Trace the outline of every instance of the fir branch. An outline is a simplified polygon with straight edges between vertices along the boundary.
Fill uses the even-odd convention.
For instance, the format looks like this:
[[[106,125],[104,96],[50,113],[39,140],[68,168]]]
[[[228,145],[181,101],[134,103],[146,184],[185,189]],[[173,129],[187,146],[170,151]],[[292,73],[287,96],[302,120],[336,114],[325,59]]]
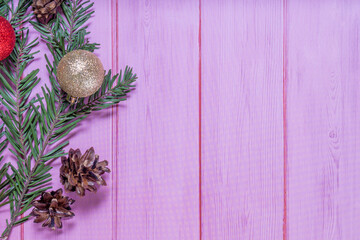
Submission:
[[[3,138],[5,134],[3,130],[4,128],[4,124],[0,124],[0,142],[1,140],[0,145],[0,164],[3,158],[3,156],[1,155],[5,149],[6,146],[8,142],[7,139],[3,139]]]
[[[61,98],[62,95],[60,87],[56,80],[56,67],[63,56],[68,52],[80,49],[92,52],[100,47],[98,43],[91,43],[87,36],[90,34],[86,25],[86,23],[92,16],[95,11],[91,11],[93,4],[89,1],[75,0],[66,0],[61,4],[65,17],[59,14],[52,20],[45,24],[35,21],[29,21],[33,26],[41,35],[42,40],[46,43],[49,50],[53,58],[52,64],[46,54],[45,56],[47,63],[47,69],[50,75],[54,74],[50,79],[53,90],[55,90],[57,98]]]
[[[6,177],[7,171],[8,173],[9,163],[5,163],[0,169],[0,207],[4,206],[4,205],[8,204],[7,198],[11,190],[9,188],[9,181]],[[4,135],[4,130],[3,132],[4,124],[0,125],[0,140],[2,140],[2,142],[0,144],[0,163],[2,162],[3,158],[1,155],[5,148],[7,144],[7,143],[6,139],[3,139]]]
[[[81,99],[78,103],[71,107],[72,111],[70,112],[77,112],[77,114],[84,114],[88,113],[92,111],[98,111],[103,109],[108,108],[122,101],[126,100],[127,93],[128,93],[135,87],[133,84],[137,79],[137,75],[132,73],[132,68],[126,67],[123,75],[121,70],[119,74],[114,75],[116,76],[111,76],[111,69],[107,74],[101,87],[95,94],[86,99]]]
[[[28,220],[29,216],[18,218],[31,207],[31,201],[37,197],[48,188],[46,184],[51,180],[49,161],[65,155],[63,148],[69,143],[63,140],[75,127],[93,111],[102,110],[127,99],[126,95],[130,92],[137,77],[128,66],[123,73],[113,76],[110,71],[106,74],[102,87],[94,94],[88,98],[82,99],[74,105],[70,105],[56,80],[56,69],[60,60],[67,52],[78,49],[93,51],[97,48],[98,44],[90,43],[87,37],[88,33],[86,22],[94,12],[90,10],[93,4],[88,1],[74,0],[65,0],[62,5],[65,18],[58,14],[55,19],[46,24],[31,22],[35,29],[39,31],[42,39],[46,42],[54,60],[51,62],[46,55],[48,73],[52,88],[50,89],[45,85],[42,89],[42,95],[38,94],[36,98],[29,101],[27,94],[31,92],[33,84],[37,84],[36,72],[18,87],[14,89],[3,80],[5,87],[0,93],[4,98],[2,102],[7,105],[7,110],[1,117],[7,127],[5,133],[9,138],[9,142],[14,148],[13,154],[17,157],[17,169],[10,165],[6,166],[12,170],[13,174],[4,173],[10,191],[7,196],[10,207],[11,216],[2,235],[3,240],[8,237],[13,227]],[[18,96],[25,96],[28,103],[22,103],[21,107],[17,104]],[[11,69],[4,68],[4,72],[9,78],[13,77]],[[51,151],[47,150],[50,145],[55,145]],[[26,92],[22,95],[19,90]],[[23,128],[23,135],[19,132]],[[15,87],[17,82],[13,81]]]
[[[22,77],[24,70],[32,61],[36,52],[30,52],[38,43],[37,39],[29,42],[29,31],[21,25],[28,21],[32,15],[26,14],[27,8],[31,5],[31,1],[24,0],[20,0],[18,5],[14,11],[13,3],[10,9],[12,16],[10,21],[16,32],[16,37],[15,48],[9,57],[1,63],[0,68],[1,72],[0,81],[4,86],[0,91],[2,97],[0,100],[7,111],[0,111],[0,117],[6,126],[5,131],[6,140],[12,145],[13,149],[9,149],[15,156],[17,160],[18,169],[8,163],[3,166],[1,179],[5,179],[1,184],[0,200],[4,201],[1,205],[10,204],[11,220],[4,232],[2,238],[6,239],[13,226],[25,220],[15,221],[19,214],[29,209],[31,197],[26,196],[26,191],[22,191],[31,167],[30,162],[27,157],[33,137],[28,137],[33,133],[31,126],[33,121],[38,121],[35,117],[34,110],[31,106],[37,101],[35,100],[28,101],[32,90],[41,81],[36,77],[38,70],[33,71],[23,78]],[[10,168],[12,174],[7,173]],[[22,201],[17,201],[22,198]]]
[[[91,33],[88,30],[87,22],[92,16],[94,12],[90,9],[94,6],[90,1],[76,0],[65,0],[61,6],[65,17],[59,14],[52,20],[45,24],[33,21],[30,22],[41,35],[42,39],[46,42],[48,47],[54,58],[56,65],[64,55],[68,52],[79,49],[91,51],[92,52],[96,49],[98,49],[99,44],[90,42],[87,36]]]
[[[19,223],[17,218],[30,207],[28,203],[39,195],[44,189],[33,192],[29,192],[29,187],[33,184],[37,186],[42,186],[42,182],[33,182],[33,177],[37,172],[46,173],[51,169],[45,163],[55,158],[65,155],[63,148],[68,144],[68,140],[60,144],[57,143],[71,132],[82,120],[86,118],[91,111],[101,110],[126,99],[126,93],[130,92],[131,85],[136,79],[136,75],[132,75],[132,69],[126,68],[124,76],[115,76],[111,78],[111,73],[107,74],[102,88],[95,94],[84,104],[78,104],[73,110],[67,111],[69,104],[64,102],[60,102],[55,109],[55,93],[47,88],[43,88],[43,93],[47,107],[45,107],[44,101],[39,95],[38,97],[41,107],[41,112],[36,113],[40,116],[46,116],[46,118],[39,118],[39,125],[41,136],[38,143],[36,141],[32,147],[31,155],[36,160],[21,189],[21,194],[14,208],[10,222],[2,236],[4,237],[8,236],[13,226]],[[49,145],[58,144],[49,154],[45,151]],[[114,87],[110,87],[117,78],[117,83]],[[34,140],[36,140],[36,133],[34,133]]]
[[[7,199],[11,191],[11,189],[9,189],[9,181],[6,177],[6,175],[8,172],[9,167],[9,163],[5,163],[0,170],[0,207],[7,205],[9,203],[8,199]]]
[[[62,19],[61,23],[64,29],[68,28],[68,32],[64,35],[67,42],[67,52],[77,49],[84,49],[84,45],[92,45],[89,50],[93,51],[98,44],[89,44],[88,41],[83,41],[85,40],[85,36],[89,34],[87,30],[87,26],[84,26],[87,21],[91,18],[94,12],[94,11],[89,10],[93,7],[93,3],[90,3],[90,1],[74,0],[76,1],[66,1],[62,4],[62,8],[67,21],[67,22]]]
[[[6,239],[9,235],[13,227],[27,220],[29,216],[25,217],[25,220],[22,219],[18,220],[17,219],[20,215],[32,207],[31,202],[43,192],[52,187],[44,187],[43,185],[51,181],[51,176],[49,173],[51,167],[46,166],[42,160],[45,150],[48,145],[55,128],[55,123],[57,122],[59,110],[54,117],[54,122],[49,127],[49,131],[41,145],[40,150],[36,142],[37,137],[34,129],[33,130],[33,139],[35,144],[31,148],[31,155],[36,159],[34,164],[30,172],[26,175],[24,184],[20,187],[19,196],[11,212],[11,216],[10,223],[7,222],[7,226],[5,230],[2,235],[2,238]],[[32,188],[37,190],[30,192],[31,188]],[[63,151],[61,155],[65,155]]]
[[[1,71],[7,78],[2,75],[0,77],[0,82],[6,87],[0,89],[0,93],[3,97],[0,101],[8,110],[4,112],[0,112],[0,117],[6,124],[7,127],[6,132],[7,139],[9,139],[15,149],[19,149],[20,158],[25,157],[27,152],[26,137],[29,131],[28,125],[32,122],[30,121],[24,122],[24,116],[30,116],[32,111],[32,110],[27,103],[32,90],[40,81],[36,76],[39,70],[35,70],[22,79],[22,75],[26,67],[30,64],[34,57],[33,56],[38,52],[31,53],[31,50],[38,44],[37,39],[34,40],[29,43],[29,33],[28,30],[26,34],[22,33],[21,37],[17,39],[15,48],[8,60],[4,64],[0,66]],[[12,85],[8,84],[9,79]],[[34,120],[32,117],[27,120]]]
[[[5,132],[1,133],[6,136],[5,140],[0,145],[0,149],[1,151],[8,141],[14,147],[15,151],[11,150],[18,159],[18,161],[22,161],[28,149],[25,141],[26,133],[26,127],[33,118],[28,118],[28,122],[24,122],[24,118],[23,116],[26,112],[28,115],[31,111],[27,108],[30,106],[26,104],[30,95],[31,91],[39,81],[36,76],[38,69],[29,74],[23,79],[21,77],[25,68],[33,59],[35,53],[31,53],[31,51],[38,43],[36,39],[33,41],[29,42],[29,32],[24,33],[25,28],[18,26],[29,19],[28,14],[25,18],[26,8],[30,3],[26,1],[20,1],[15,11],[12,11],[13,7],[8,9],[13,13],[13,23],[22,30],[18,31],[14,50],[11,54],[5,61],[1,62],[0,69],[1,73],[0,80],[4,87],[0,91],[1,96],[0,101],[7,111],[0,111],[0,117],[6,126]],[[3,191],[7,188],[11,188],[9,185],[13,184],[9,179],[14,180],[15,172],[11,176],[7,174],[6,176],[8,179],[2,183]],[[15,169],[11,164],[4,164],[3,169],[11,167],[13,169]],[[0,196],[2,200],[10,194],[8,190],[6,195]],[[2,206],[9,202],[1,203]]]
[[[11,0],[0,0],[0,15],[5,18],[7,18],[8,15],[10,11],[10,7],[8,6],[10,1]]]
[[[11,17],[10,21],[9,21],[15,30],[15,32],[21,32],[25,29],[23,27],[19,27],[24,23],[27,22],[31,19],[32,15],[32,12],[31,14],[27,14],[27,11],[30,6],[31,6],[32,2],[32,0],[19,0],[16,8],[14,8],[14,5],[13,0],[10,0],[11,4],[10,10],[11,12]]]

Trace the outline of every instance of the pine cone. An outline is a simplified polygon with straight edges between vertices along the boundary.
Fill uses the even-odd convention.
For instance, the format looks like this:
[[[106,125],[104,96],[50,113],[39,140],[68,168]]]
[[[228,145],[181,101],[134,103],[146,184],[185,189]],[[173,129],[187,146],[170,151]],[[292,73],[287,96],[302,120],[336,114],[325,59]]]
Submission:
[[[34,221],[35,223],[39,223],[45,221],[42,226],[45,227],[47,226],[52,229],[62,228],[62,224],[61,219],[64,218],[70,218],[74,216],[74,213],[69,210],[71,210],[70,205],[74,203],[74,200],[64,196],[62,196],[62,189],[58,189],[57,191],[43,192],[39,201],[33,201],[32,204],[34,208],[31,213],[31,215],[36,217]]]
[[[78,195],[83,196],[85,195],[85,190],[92,192],[97,192],[97,187],[95,186],[95,182],[101,185],[106,185],[105,180],[100,176],[106,172],[110,173],[110,169],[107,167],[108,163],[106,160],[99,162],[99,156],[95,155],[94,148],[91,148],[86,151],[84,155],[81,155],[81,151],[78,149],[76,150],[70,149],[68,158],[62,156],[62,165],[60,169],[60,178],[61,182],[64,186],[65,190],[70,191],[76,191]]]
[[[33,4],[32,5],[34,12],[35,15],[40,22],[47,23],[57,12],[57,8],[60,6],[63,1],[64,0],[33,0]]]

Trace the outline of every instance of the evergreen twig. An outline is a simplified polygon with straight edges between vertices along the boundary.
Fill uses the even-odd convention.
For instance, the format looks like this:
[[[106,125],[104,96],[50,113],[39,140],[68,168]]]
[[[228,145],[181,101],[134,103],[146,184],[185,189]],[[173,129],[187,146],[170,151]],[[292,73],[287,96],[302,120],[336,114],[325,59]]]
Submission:
[[[5,205],[8,204],[7,198],[9,194],[11,191],[9,188],[9,181],[6,177],[7,171],[8,173],[9,163],[5,163],[0,169],[0,207]],[[3,155],[2,157],[1,155],[5,148],[7,144],[7,141],[3,140],[4,134],[3,130],[4,124],[0,125],[0,164],[3,159]]]
[[[0,102],[5,106],[6,111],[0,112],[0,116],[5,126],[4,134],[9,142],[13,149],[9,149],[17,159],[17,169],[9,163],[4,164],[0,171],[0,206],[10,204],[10,219],[6,221],[6,228],[0,238],[7,239],[13,227],[27,221],[31,216],[19,217],[31,208],[31,202],[50,186],[46,185],[51,181],[49,161],[65,155],[64,148],[68,143],[66,137],[75,127],[93,111],[102,110],[127,99],[126,96],[132,89],[137,78],[130,68],[126,67],[124,73],[120,73],[113,76],[109,70],[101,87],[96,93],[89,97],[80,99],[76,104],[72,105],[66,100],[66,95],[60,88],[56,80],[56,69],[59,62],[66,53],[78,49],[93,51],[98,48],[98,44],[90,42],[87,37],[90,33],[87,29],[86,22],[94,13],[91,9],[93,5],[90,1],[74,0],[65,0],[62,4],[64,16],[58,14],[55,19],[46,24],[31,21],[32,26],[41,34],[42,40],[46,43],[52,56],[52,61],[45,55],[51,86],[50,90],[46,85],[42,88],[42,94],[38,94],[30,100],[31,92],[40,80],[36,77],[38,70],[33,71],[25,77],[21,78],[25,69],[31,62],[35,53],[31,53],[38,40],[29,41],[27,28],[22,27],[22,23],[29,21],[30,17],[25,15],[27,8],[31,5],[31,0],[20,0],[15,12],[12,0],[4,2],[10,3],[9,11],[0,1],[0,14],[4,13],[9,19],[11,13],[10,22],[16,27],[17,39],[15,49],[11,56],[0,67],[1,73],[0,80],[4,87],[0,91]],[[49,146],[53,146],[51,150],[47,150]]]

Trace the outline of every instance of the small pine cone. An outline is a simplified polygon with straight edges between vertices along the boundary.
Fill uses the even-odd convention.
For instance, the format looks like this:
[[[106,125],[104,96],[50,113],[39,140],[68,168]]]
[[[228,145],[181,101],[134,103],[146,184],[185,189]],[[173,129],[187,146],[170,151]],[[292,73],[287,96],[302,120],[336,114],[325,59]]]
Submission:
[[[64,0],[33,0],[33,4],[32,5],[34,13],[38,20],[43,23],[47,23],[57,12],[58,7],[60,6],[63,1]]]
[[[61,219],[64,218],[70,218],[74,216],[74,213],[70,211],[71,209],[70,205],[74,203],[74,200],[64,196],[62,196],[62,189],[58,189],[57,191],[45,192],[42,193],[40,200],[36,200],[31,203],[34,207],[31,213],[31,215],[36,217],[34,221],[35,223],[39,223],[45,221],[42,226],[45,227],[47,226],[52,229],[62,228],[62,224]]]
[[[95,183],[106,186],[105,180],[100,176],[106,172],[109,173],[110,169],[107,167],[108,163],[106,160],[99,162],[99,156],[95,155],[94,148],[91,148],[86,151],[84,155],[81,155],[81,151],[78,149],[76,150],[70,149],[68,157],[61,157],[62,165],[60,169],[60,180],[64,187],[66,191],[76,191],[77,195],[84,196],[85,194],[85,190],[92,192],[96,192],[97,190]]]

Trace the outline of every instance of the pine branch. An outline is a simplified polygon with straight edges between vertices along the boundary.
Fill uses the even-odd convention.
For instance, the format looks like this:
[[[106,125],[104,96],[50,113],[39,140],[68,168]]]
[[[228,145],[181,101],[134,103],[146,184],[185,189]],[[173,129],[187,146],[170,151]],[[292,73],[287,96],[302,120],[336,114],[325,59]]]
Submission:
[[[50,126],[50,130],[45,139],[44,143],[42,144],[42,148],[39,153],[39,149],[33,150],[38,147],[34,144],[31,154],[36,158],[34,165],[31,170],[26,177],[25,182],[20,191],[20,195],[13,210],[11,212],[11,216],[10,223],[7,222],[7,227],[3,233],[2,238],[6,239],[9,235],[13,227],[26,221],[30,216],[17,220],[19,216],[32,207],[31,202],[44,191],[52,187],[43,187],[42,186],[52,180],[49,173],[48,173],[51,169],[51,167],[45,166],[44,162],[41,161],[45,150],[49,143],[50,138],[52,135],[55,128],[55,123],[57,122],[58,114],[54,116],[54,123]],[[41,188],[33,192],[28,192],[31,186],[37,187],[41,187]],[[35,131],[33,131],[34,137],[35,144],[37,137]],[[64,155],[63,151],[61,155]],[[39,173],[40,177],[37,177]]]
[[[15,30],[15,32],[22,32],[24,28],[20,27],[23,23],[27,22],[31,19],[32,15],[33,14],[28,14],[26,13],[28,9],[31,5],[32,4],[32,0],[19,0],[16,8],[14,8],[14,4],[13,0],[10,0],[11,4],[10,10],[11,12],[11,17],[10,22],[13,27]]]
[[[7,110],[2,118],[7,127],[5,134],[10,137],[9,141],[14,148],[13,154],[18,158],[18,168],[16,169],[11,165],[7,166],[14,172],[11,176],[5,172],[6,180],[11,187],[11,191],[8,195],[11,217],[1,238],[7,239],[13,227],[28,220],[29,216],[19,219],[19,217],[31,207],[31,201],[40,195],[43,191],[47,189],[46,185],[51,179],[49,161],[65,155],[63,148],[69,143],[63,140],[75,127],[93,111],[102,110],[127,99],[126,95],[130,92],[137,77],[132,73],[132,69],[126,67],[124,74],[111,76],[111,71],[106,75],[102,87],[93,95],[85,99],[81,99],[73,106],[67,101],[66,96],[61,90],[56,80],[56,69],[60,60],[67,52],[78,49],[93,51],[98,48],[98,44],[92,43],[86,37],[89,33],[85,24],[94,12],[90,10],[93,4],[88,1],[74,0],[75,1],[65,0],[62,5],[65,18],[58,14],[56,18],[45,25],[35,22],[31,22],[35,29],[41,33],[41,37],[46,43],[54,59],[52,63],[46,55],[48,74],[52,86],[50,90],[46,85],[42,89],[42,97],[39,93],[36,98],[20,105],[17,101],[23,96],[28,100],[28,95],[32,90],[31,86],[39,81],[35,77],[37,72],[33,72],[33,76],[28,78],[25,83],[14,89],[7,85],[0,94],[5,97],[3,103],[7,104]],[[4,69],[5,74],[11,77],[12,69]],[[48,146],[55,145],[53,149],[48,152]],[[25,90],[23,95],[17,90]],[[14,63],[16,58],[11,58]],[[17,86],[16,80],[13,85]]]
[[[33,59],[34,53],[29,52],[38,44],[37,39],[29,43],[29,32],[24,33],[25,28],[19,26],[29,20],[29,15],[25,16],[27,6],[29,6],[29,1],[20,1],[15,11],[13,6],[7,8],[12,14],[12,25],[21,29],[17,32],[17,36],[14,50],[8,58],[0,64],[0,69],[1,73],[0,80],[4,87],[0,91],[0,102],[8,111],[0,111],[0,117],[6,126],[5,132],[1,133],[7,137],[0,145],[3,146],[8,142],[14,147],[15,151],[12,151],[18,159],[18,165],[27,153],[27,146],[25,140],[27,133],[26,128],[30,121],[35,120],[32,118],[23,119],[26,112],[28,117],[31,112],[28,108],[30,106],[26,104],[30,95],[31,91],[39,81],[36,76],[38,69],[29,74],[23,79],[21,77],[25,68]],[[7,174],[6,176],[8,179],[2,183],[3,191],[6,189],[11,187],[6,185],[12,185],[10,180],[14,180],[15,172],[11,176]],[[14,168],[11,164],[5,164],[2,169]],[[6,191],[7,195],[0,196],[2,200],[12,192]],[[0,206],[2,206],[10,202],[4,202]],[[27,123],[23,121],[27,119]]]
[[[8,201],[6,201],[8,196],[11,191],[9,188],[9,181],[6,177],[7,171],[8,173],[9,163],[5,163],[0,169],[0,207],[4,206],[4,205],[8,204]],[[5,148],[7,144],[7,143],[6,139],[3,139],[4,135],[4,131],[3,130],[4,124],[0,125],[0,140],[2,140],[0,144],[0,163],[2,162],[3,158],[1,155]]]
[[[31,14],[26,14],[27,9],[32,2],[20,0],[15,12],[13,4],[10,10],[12,16],[10,21],[16,32],[16,37],[15,48],[9,57],[1,63],[0,68],[1,71],[0,80],[4,87],[0,90],[1,97],[0,101],[7,110],[0,113],[0,117],[6,126],[5,131],[6,138],[13,148],[8,150],[13,153],[17,159],[17,163],[18,169],[8,163],[3,166],[1,179],[6,178],[1,184],[1,191],[0,200],[4,201],[1,205],[10,204],[11,219],[10,224],[7,220],[7,227],[3,233],[2,238],[6,239],[13,226],[22,223],[26,218],[18,220],[15,219],[32,206],[30,205],[32,198],[26,197],[26,191],[22,191],[23,187],[29,188],[29,182],[26,181],[31,167],[30,159],[27,156],[30,149],[29,145],[32,142],[33,136],[29,137],[33,132],[31,126],[33,122],[37,120],[34,110],[31,106],[37,101],[29,99],[32,89],[41,81],[36,77],[38,70],[33,71],[23,78],[22,77],[24,70],[32,61],[36,52],[30,52],[38,43],[37,39],[29,42],[29,32],[27,28],[20,26],[30,20]],[[32,181],[39,181],[49,180],[49,176],[45,174],[39,179],[33,178]],[[11,169],[11,176],[7,171]],[[40,189],[45,191],[45,188]],[[17,200],[22,199],[22,201]]]
[[[102,88],[96,93],[84,104],[80,103],[72,110],[67,111],[69,104],[61,101],[56,109],[52,108],[55,106],[55,94],[48,89],[43,88],[43,93],[48,107],[46,109],[44,104],[42,102],[43,100],[38,95],[38,100],[41,104],[41,113],[37,112],[39,116],[46,116],[47,119],[39,118],[39,123],[41,135],[42,135],[39,141],[39,144],[35,142],[31,154],[36,159],[35,163],[24,184],[20,198],[18,199],[19,203],[23,202],[26,193],[32,180],[31,176],[38,171],[39,166],[45,166],[45,163],[53,159],[64,155],[63,147],[67,145],[68,141],[60,144],[49,153],[45,153],[45,151],[49,145],[56,144],[72,131],[78,124],[80,122],[87,117],[90,112],[100,110],[111,106],[126,99],[126,93],[130,92],[131,85],[136,79],[136,75],[132,75],[132,69],[126,68],[123,78],[117,75],[111,78],[111,73],[107,74]],[[4,232],[3,236],[7,236],[12,227],[17,224],[16,217],[20,215],[21,204],[18,204],[13,212],[12,216],[15,216],[11,220],[8,226],[8,231]],[[34,193],[30,193],[29,197],[32,199],[36,198],[43,190],[42,188],[41,190]],[[117,78],[118,80],[117,84],[113,87],[111,87]]]
[[[4,128],[4,124],[1,124],[0,127],[0,142],[1,140],[0,145],[0,162],[1,164],[1,160],[4,158],[1,155],[5,148],[7,144],[7,143],[6,139],[3,139],[2,141],[2,139],[4,136],[5,135],[3,130]]]
[[[61,4],[65,17],[59,14],[52,20],[45,24],[34,21],[29,21],[33,26],[41,35],[42,40],[46,43],[49,50],[53,58],[53,63],[50,63],[49,58],[45,55],[48,64],[47,69],[49,73],[54,74],[54,77],[50,78],[52,89],[55,90],[57,99],[63,96],[59,85],[56,80],[56,67],[63,56],[68,52],[78,49],[86,50],[92,52],[100,47],[98,43],[91,43],[87,36],[89,35],[88,28],[85,24],[92,16],[94,12],[90,10],[94,4],[89,1],[75,0],[66,0]]]
[[[4,65],[0,66],[2,73],[6,75],[7,79],[1,75],[0,80],[5,87],[0,90],[0,94],[4,97],[0,100],[7,109],[7,111],[0,113],[0,118],[7,124],[6,137],[12,139],[11,143],[15,149],[19,149],[20,158],[25,157],[27,152],[26,143],[26,136],[28,133],[28,126],[31,122],[30,121],[24,122],[24,115],[31,115],[31,109],[29,109],[29,104],[27,104],[29,98],[32,90],[40,81],[36,76],[39,70],[35,70],[29,74],[24,79],[22,76],[24,70],[31,62],[35,53],[30,52],[38,43],[36,39],[28,44],[29,31],[27,33],[17,40],[16,47],[10,58]],[[8,80],[11,80],[12,85],[8,84]],[[34,120],[31,117],[30,120]]]
[[[39,70],[35,70],[22,79],[23,72],[26,66],[30,64],[35,53],[31,53],[31,50],[37,45],[37,41],[35,40],[29,43],[28,39],[29,33],[27,32],[26,34],[22,33],[21,37],[17,38],[15,48],[9,59],[0,66],[2,73],[0,77],[0,82],[5,86],[0,91],[2,97],[0,100],[7,110],[3,112],[0,112],[0,117],[6,126],[5,133],[6,138],[11,144],[15,151],[12,152],[18,160],[18,165],[22,164],[27,155],[29,149],[27,139],[28,134],[29,136],[31,122],[36,120],[33,115],[33,110],[28,102],[32,89],[38,84],[39,80],[36,76]],[[32,100],[29,102],[33,102],[36,100]],[[9,80],[11,84],[8,83]]]
[[[5,163],[0,170],[0,207],[7,205],[9,203],[8,199],[7,199],[11,191],[11,189],[9,189],[9,181],[6,177],[6,174],[8,174],[9,164],[10,163]]]
[[[3,17],[7,18],[8,15],[10,11],[10,7],[8,6],[10,1],[11,0],[0,0],[0,15]]]
[[[65,54],[70,51],[79,49],[86,50],[93,52],[96,49],[98,49],[99,44],[95,43],[91,43],[87,37],[90,33],[88,30],[88,26],[85,25],[87,21],[91,18],[94,12],[90,9],[94,6],[90,1],[76,0],[65,0],[61,6],[65,17],[59,14],[58,14],[56,18],[46,24],[33,21],[30,22],[38,32],[42,34],[42,39],[46,42],[48,47],[54,58],[56,65]]]
[[[78,103],[71,107],[72,112],[76,112],[79,114],[84,114],[93,111],[98,111],[112,106],[122,101],[126,101],[126,95],[135,87],[133,84],[137,78],[136,74],[132,74],[132,68],[126,67],[123,76],[121,70],[119,75],[111,76],[111,69],[105,77],[104,81],[101,88],[94,94],[87,99],[81,99]]]

